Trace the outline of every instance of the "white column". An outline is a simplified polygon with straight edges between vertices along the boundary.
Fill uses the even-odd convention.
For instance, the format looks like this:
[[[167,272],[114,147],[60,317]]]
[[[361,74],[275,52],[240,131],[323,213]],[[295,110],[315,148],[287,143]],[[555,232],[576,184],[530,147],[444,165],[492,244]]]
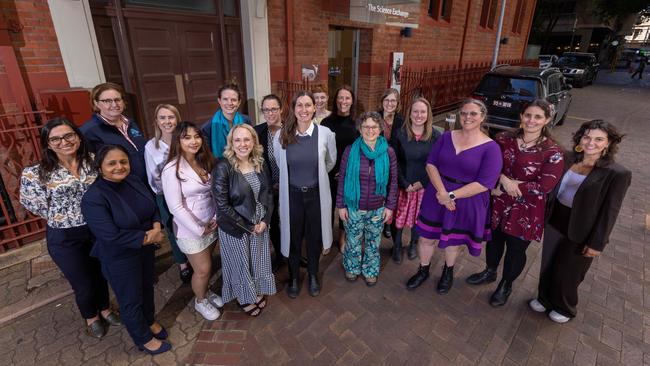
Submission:
[[[91,88],[98,84],[105,82],[105,77],[89,6],[88,0],[48,0],[51,15],[69,83],[71,87]]]
[[[248,113],[252,120],[256,123],[260,122],[259,104],[263,96],[271,93],[270,63],[267,12],[267,5],[266,0],[241,0],[241,13],[242,35],[246,80],[246,86],[248,97]]]

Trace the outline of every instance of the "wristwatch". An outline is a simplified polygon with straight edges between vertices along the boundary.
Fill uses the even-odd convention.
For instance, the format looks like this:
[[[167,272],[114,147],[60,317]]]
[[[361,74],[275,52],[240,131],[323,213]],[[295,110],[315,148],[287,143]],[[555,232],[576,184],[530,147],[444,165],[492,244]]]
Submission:
[[[449,198],[453,201],[455,201],[456,197],[455,193],[452,191],[450,192],[448,192],[448,194]]]

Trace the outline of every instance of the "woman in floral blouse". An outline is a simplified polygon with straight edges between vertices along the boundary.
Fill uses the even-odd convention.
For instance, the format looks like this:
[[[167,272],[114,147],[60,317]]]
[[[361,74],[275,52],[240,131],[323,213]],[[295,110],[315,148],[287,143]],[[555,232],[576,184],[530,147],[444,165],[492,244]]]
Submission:
[[[532,240],[540,241],[544,230],[545,208],[548,194],[553,190],[562,175],[564,163],[562,149],[551,137],[547,126],[553,117],[552,105],[543,100],[536,100],[524,108],[520,116],[521,122],[520,128],[513,133],[505,132],[497,135],[496,140],[502,150],[503,160],[503,168],[497,188],[492,190],[492,205],[491,216],[492,238],[487,244],[486,249],[487,268],[483,271],[467,277],[467,283],[476,285],[495,281],[497,269],[505,250],[505,258],[502,278],[496,290],[490,298],[490,305],[501,306],[505,304],[512,290],[512,283],[522,272],[526,263],[526,249]]]
[[[78,307],[87,327],[87,334],[93,337],[100,338],[106,334],[107,325],[121,325],[121,319],[109,308],[109,296],[107,283],[102,274],[99,261],[89,255],[94,241],[81,212],[80,203],[84,194],[97,177],[97,172],[93,169],[92,156],[88,151],[84,138],[78,129],[66,119],[57,118],[48,122],[41,130],[40,139],[42,151],[42,158],[39,164],[23,169],[20,190],[20,203],[34,214],[47,220],[46,236],[48,252],[53,260],[71,284]]]

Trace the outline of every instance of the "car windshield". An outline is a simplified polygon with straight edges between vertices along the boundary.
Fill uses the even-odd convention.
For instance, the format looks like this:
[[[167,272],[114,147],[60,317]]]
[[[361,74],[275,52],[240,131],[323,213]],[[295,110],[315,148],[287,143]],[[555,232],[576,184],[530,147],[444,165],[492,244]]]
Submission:
[[[589,58],[587,57],[571,56],[564,56],[559,58],[557,64],[561,66],[567,66],[582,67],[582,68],[586,67]]]
[[[511,77],[495,75],[486,75],[482,80],[477,90],[477,92],[487,96],[496,97],[503,95],[507,95],[511,98],[520,99],[533,99],[537,94],[537,82],[533,79],[513,78]]]

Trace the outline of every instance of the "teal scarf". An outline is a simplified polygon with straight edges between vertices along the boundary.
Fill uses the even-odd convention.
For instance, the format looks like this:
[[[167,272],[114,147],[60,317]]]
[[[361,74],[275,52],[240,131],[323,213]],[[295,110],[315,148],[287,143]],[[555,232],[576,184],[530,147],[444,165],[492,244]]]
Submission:
[[[376,187],[375,194],[383,196],[387,196],[387,186],[389,178],[389,173],[390,165],[388,153],[388,145],[387,141],[383,136],[379,136],[376,142],[374,151],[363,141],[362,137],[358,137],[351,146],[348,158],[344,183],[344,202],[348,209],[358,210],[360,195],[360,153],[362,152],[367,159],[375,161],[375,177]]]
[[[212,118],[211,123],[211,141],[210,141],[213,154],[218,159],[222,158],[226,144],[227,136],[230,130],[230,127],[228,121],[225,117],[220,108]],[[236,113],[233,120],[233,126],[244,123],[243,118],[239,112]]]

